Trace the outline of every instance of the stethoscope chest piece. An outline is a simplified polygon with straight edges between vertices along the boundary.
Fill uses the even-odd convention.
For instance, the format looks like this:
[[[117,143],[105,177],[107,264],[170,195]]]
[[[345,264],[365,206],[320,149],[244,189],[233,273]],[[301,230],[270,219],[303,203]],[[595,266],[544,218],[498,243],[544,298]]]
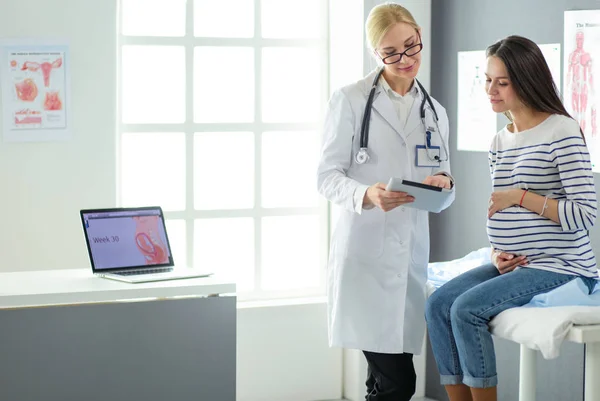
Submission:
[[[366,163],[369,159],[369,156],[367,152],[367,148],[363,148],[360,148],[356,155],[356,161],[358,164],[362,164]]]

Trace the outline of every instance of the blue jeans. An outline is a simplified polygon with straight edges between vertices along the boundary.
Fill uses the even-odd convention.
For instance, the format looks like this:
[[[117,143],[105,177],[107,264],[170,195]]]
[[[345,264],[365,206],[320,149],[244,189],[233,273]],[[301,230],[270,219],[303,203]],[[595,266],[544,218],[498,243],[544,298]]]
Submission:
[[[441,378],[441,385],[454,385],[463,383],[470,387],[481,388],[497,386],[496,361],[492,338],[488,326],[489,321],[502,311],[527,304],[535,295],[548,292],[578,277],[531,268],[523,267],[502,275],[498,271],[492,264],[486,264],[462,274],[443,285],[432,294],[426,304],[426,317],[430,341]],[[582,278],[591,290],[596,283],[594,279]]]

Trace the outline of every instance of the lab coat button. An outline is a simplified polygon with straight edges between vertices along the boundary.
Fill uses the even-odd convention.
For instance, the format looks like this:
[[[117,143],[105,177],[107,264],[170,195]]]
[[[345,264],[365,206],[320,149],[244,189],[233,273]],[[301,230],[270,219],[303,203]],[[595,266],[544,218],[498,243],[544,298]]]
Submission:
[[[405,210],[405,208],[403,207],[401,207],[401,211],[404,212]]]
[[[404,242],[402,241],[399,242],[400,245],[404,245]]]

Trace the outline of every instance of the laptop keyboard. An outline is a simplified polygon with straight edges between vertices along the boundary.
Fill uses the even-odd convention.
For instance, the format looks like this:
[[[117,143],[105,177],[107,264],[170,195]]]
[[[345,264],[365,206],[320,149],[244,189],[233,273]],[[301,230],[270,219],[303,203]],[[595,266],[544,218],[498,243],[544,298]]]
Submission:
[[[130,271],[114,272],[111,274],[123,275],[123,276],[148,274],[165,273],[170,272],[174,269],[170,267],[166,267],[164,268],[157,268],[140,270]]]

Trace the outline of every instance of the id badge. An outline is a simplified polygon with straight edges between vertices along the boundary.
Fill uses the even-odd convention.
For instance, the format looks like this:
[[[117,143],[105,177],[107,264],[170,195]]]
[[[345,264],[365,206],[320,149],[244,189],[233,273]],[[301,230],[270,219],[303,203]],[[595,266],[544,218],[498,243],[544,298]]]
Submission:
[[[429,146],[429,150],[423,145],[416,145],[416,167],[440,167],[440,161],[436,160],[431,160],[436,156],[440,157],[440,146]],[[429,156],[427,155],[429,151]]]

